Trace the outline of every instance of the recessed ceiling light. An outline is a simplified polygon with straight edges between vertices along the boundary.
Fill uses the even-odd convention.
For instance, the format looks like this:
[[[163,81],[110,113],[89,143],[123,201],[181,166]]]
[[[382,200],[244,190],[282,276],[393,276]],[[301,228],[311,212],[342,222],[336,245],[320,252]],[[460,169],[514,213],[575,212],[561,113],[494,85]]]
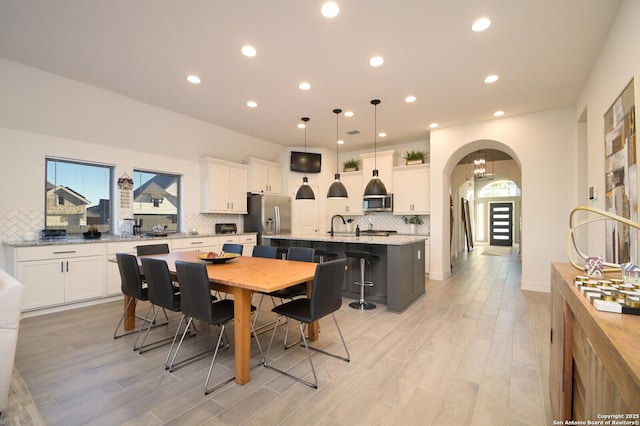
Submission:
[[[344,141],[343,140],[339,140],[338,139],[337,144],[344,144]]]
[[[194,75],[190,75],[186,77],[188,81],[189,82],[193,84],[199,84],[201,83],[201,79],[198,76]]]
[[[378,132],[378,136],[382,138],[382,137],[386,137],[388,135],[384,132],[380,132],[379,134]]]
[[[438,127],[439,125],[438,123],[434,122],[435,123],[432,123],[428,126],[433,129]]]
[[[306,82],[301,82],[298,87],[302,90],[309,90],[311,87],[310,83]]]
[[[253,101],[249,101],[245,104],[249,107],[252,108],[256,108],[258,106],[257,102]]]
[[[338,5],[334,2],[327,2],[322,5],[321,10],[322,15],[328,18],[332,18],[338,15],[340,10]]]
[[[484,80],[485,83],[490,84],[495,82],[499,80],[499,76],[494,74],[492,75],[487,76]]]
[[[304,129],[306,127],[304,123],[298,123],[297,126],[300,129]]]
[[[487,18],[478,18],[472,25],[472,30],[476,32],[480,32],[485,30],[490,27],[491,23],[491,21]]]
[[[416,97],[412,95],[405,97],[405,102],[407,103],[411,103],[416,101]]]
[[[257,52],[255,48],[253,46],[249,45],[246,45],[241,48],[241,53],[245,56],[249,57],[253,57],[256,56]]]
[[[505,113],[504,111],[500,110],[499,110],[493,113],[494,118],[495,117],[499,117],[504,115]]]
[[[346,111],[345,113],[344,111],[344,116],[347,117],[353,117],[354,115],[355,114],[351,111]]]
[[[370,66],[376,67],[380,66],[384,63],[384,59],[382,57],[378,56],[375,56],[371,58],[369,62]]]

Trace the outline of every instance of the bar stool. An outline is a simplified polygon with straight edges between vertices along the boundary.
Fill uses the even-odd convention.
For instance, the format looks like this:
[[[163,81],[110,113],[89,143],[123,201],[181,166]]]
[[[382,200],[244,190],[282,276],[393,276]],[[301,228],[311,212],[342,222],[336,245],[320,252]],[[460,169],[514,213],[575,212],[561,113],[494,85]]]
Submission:
[[[365,286],[372,287],[374,282],[370,281],[365,281],[365,270],[366,264],[371,265],[371,261],[379,257],[374,255],[367,251],[345,251],[346,258],[350,258],[359,259],[360,263],[360,281],[355,281],[356,285],[361,285],[360,293],[360,297],[359,301],[356,301],[349,304],[351,308],[363,310],[368,310],[375,309],[376,305],[373,303],[365,301],[364,296],[364,292]]]

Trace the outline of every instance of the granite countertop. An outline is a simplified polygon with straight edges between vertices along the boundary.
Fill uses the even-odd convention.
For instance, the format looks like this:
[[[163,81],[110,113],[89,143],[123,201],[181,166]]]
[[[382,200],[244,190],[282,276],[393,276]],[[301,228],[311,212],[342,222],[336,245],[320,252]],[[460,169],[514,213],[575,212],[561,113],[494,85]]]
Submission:
[[[64,238],[40,239],[33,241],[3,241],[3,245],[10,247],[29,247],[53,245],[78,244],[88,244],[133,241],[151,241],[171,239],[200,238],[227,236],[231,234],[217,234],[213,233],[209,234],[170,233],[169,233],[165,236],[151,236],[145,235],[137,237],[122,237],[118,235],[111,234],[107,234],[97,239],[87,239],[81,236],[71,236]],[[231,235],[251,235],[256,233],[239,233]]]
[[[327,242],[346,243],[374,244],[385,245],[401,245],[410,244],[427,240],[430,236],[426,235],[391,235],[387,236],[365,235],[361,235],[357,237],[353,234],[342,234],[334,233],[333,237],[329,235],[311,234],[299,234],[293,235],[289,234],[277,235],[266,235],[262,238],[307,241]]]

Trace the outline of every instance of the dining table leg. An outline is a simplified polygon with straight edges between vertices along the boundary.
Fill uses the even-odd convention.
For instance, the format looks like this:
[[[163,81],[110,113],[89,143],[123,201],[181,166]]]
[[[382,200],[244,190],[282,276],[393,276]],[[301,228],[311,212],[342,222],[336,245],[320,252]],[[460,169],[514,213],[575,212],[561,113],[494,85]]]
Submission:
[[[133,330],[135,327],[135,318],[136,304],[136,300],[134,297],[130,304],[128,303],[132,298],[129,296],[125,295],[124,298],[125,319],[124,320],[124,330]]]
[[[243,288],[235,287],[234,292],[234,321],[235,343],[235,382],[241,385],[248,383],[250,379],[251,340],[251,291]]]

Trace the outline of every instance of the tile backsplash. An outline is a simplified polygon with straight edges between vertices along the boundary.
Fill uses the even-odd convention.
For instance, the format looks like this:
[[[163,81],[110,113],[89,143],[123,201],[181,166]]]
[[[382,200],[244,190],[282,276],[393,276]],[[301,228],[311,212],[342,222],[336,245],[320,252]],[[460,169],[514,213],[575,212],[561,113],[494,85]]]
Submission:
[[[338,232],[354,232],[358,224],[362,230],[368,229],[370,223],[375,230],[394,230],[401,234],[410,234],[410,224],[405,224],[401,216],[390,213],[374,213],[360,216],[343,216],[347,219],[353,219],[352,223],[343,226],[342,222],[336,219],[334,223],[334,230]],[[430,215],[420,215],[424,223],[421,225],[416,225],[416,234],[421,235],[428,235],[430,232]],[[328,230],[330,227],[330,216],[327,225]]]
[[[4,209],[2,212],[2,241],[22,241],[24,233],[27,231],[32,231],[37,233],[44,228],[44,212],[40,210],[22,209]]]

